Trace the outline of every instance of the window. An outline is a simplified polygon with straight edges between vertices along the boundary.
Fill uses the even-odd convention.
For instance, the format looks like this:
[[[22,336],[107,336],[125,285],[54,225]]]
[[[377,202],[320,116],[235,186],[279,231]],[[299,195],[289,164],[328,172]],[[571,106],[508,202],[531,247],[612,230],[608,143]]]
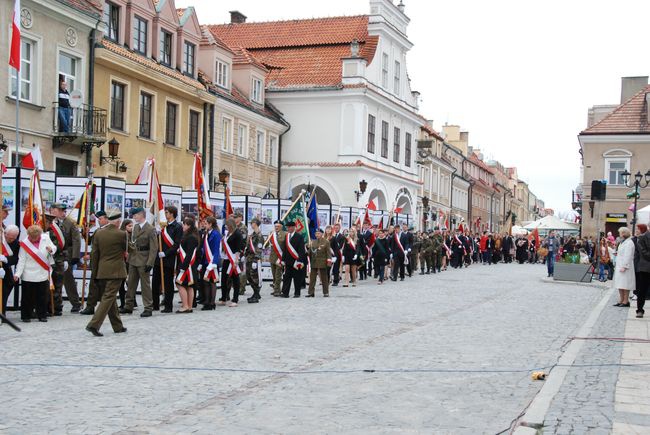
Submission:
[[[106,1],[104,9],[104,22],[107,28],[106,37],[114,42],[118,42],[119,34],[119,28],[120,24],[119,19],[119,14],[120,10],[118,6]]]
[[[608,168],[608,184],[613,185],[624,185],[622,174],[627,168],[627,160],[607,160]]]
[[[399,96],[401,92],[400,91],[400,62],[396,61],[395,60],[394,79],[394,93]]]
[[[139,136],[143,138],[150,139],[152,138],[151,132],[152,110],[152,95],[148,94],[144,92],[141,92],[140,97],[140,115],[139,132]]]
[[[77,89],[77,81],[79,60],[76,58],[64,53],[59,53],[59,78],[64,79],[67,85],[67,90],[71,92]]]
[[[216,65],[216,84],[221,87],[225,88],[229,88],[229,64],[217,60]]]
[[[277,166],[278,162],[277,161],[277,152],[278,138],[275,136],[270,136],[269,141],[269,147],[268,164],[271,166]]]
[[[375,149],[375,129],[376,119],[373,115],[369,115],[368,118],[368,140],[367,149],[369,153],[373,153],[374,155]]]
[[[195,45],[185,41],[184,47],[183,62],[183,73],[190,76],[194,77],[195,65]]]
[[[381,157],[386,158],[388,158],[388,138],[389,126],[388,122],[384,121],[382,121],[382,135],[381,142],[382,140],[381,153]]]
[[[176,146],[176,131],[177,113],[178,105],[167,101],[166,110],[166,119],[165,142],[166,144]]]
[[[78,175],[78,166],[79,162],[78,161],[59,158],[57,157],[55,160],[55,172],[56,176],[67,177],[72,177]]]
[[[228,152],[232,151],[231,150],[232,124],[232,120],[227,118],[222,118],[222,125],[221,136],[222,150]]]
[[[389,88],[388,87],[388,80],[389,70],[388,72],[389,64],[389,58],[387,53],[383,53],[382,56],[382,87],[385,89]]]
[[[245,157],[247,153],[248,131],[248,127],[242,124],[239,124],[238,129],[238,135],[237,154],[240,156]]]
[[[262,81],[254,78],[252,81],[252,88],[251,97],[252,101],[262,104]]]
[[[399,163],[400,159],[400,129],[396,127],[394,129],[394,144],[393,157],[393,161]]]
[[[264,161],[265,136],[265,133],[262,131],[257,131],[256,136],[256,161],[259,162],[263,163]]]
[[[160,47],[159,62],[167,66],[171,66],[172,46],[172,34],[164,30],[161,30],[160,35]]]
[[[134,20],[134,25],[133,48],[135,51],[145,55],[147,54],[147,32],[148,22],[141,18],[136,16]]]
[[[189,142],[188,146],[189,150],[193,151],[197,151],[199,146],[199,127],[200,113],[194,110],[190,110],[189,115]]]
[[[405,165],[408,167],[412,166],[411,165],[411,141],[412,137],[410,133],[406,133],[405,136]]]
[[[34,84],[34,51],[35,43],[21,38],[20,43],[20,101],[34,102],[34,90],[32,85]],[[15,69],[9,66],[9,70],[11,73],[11,96],[16,98],[16,93],[18,76]]]
[[[125,118],[124,114],[125,104],[125,85],[114,81],[111,84],[111,103],[110,124],[110,128],[123,131],[125,130]]]

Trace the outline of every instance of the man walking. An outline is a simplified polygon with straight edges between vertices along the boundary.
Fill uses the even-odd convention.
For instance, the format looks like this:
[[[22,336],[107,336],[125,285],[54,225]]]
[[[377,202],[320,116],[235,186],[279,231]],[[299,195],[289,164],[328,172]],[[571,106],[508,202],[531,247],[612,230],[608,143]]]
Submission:
[[[308,297],[315,297],[315,286],[317,276],[320,276],[320,280],[323,288],[323,297],[329,297],[329,279],[327,271],[328,267],[331,262],[330,251],[330,242],[323,237],[323,230],[319,228],[316,231],[316,240],[310,241],[310,246],[309,253],[311,264],[311,270],[309,280]]]
[[[330,244],[336,260],[335,261],[332,267],[332,271],[333,279],[332,286],[338,286],[340,279],[340,271],[342,264],[342,249],[345,242],[345,237],[340,233],[341,225],[337,221],[333,228],[333,233]]]
[[[141,291],[144,310],[139,317],[151,317],[153,309],[153,298],[150,277],[150,273],[157,259],[157,236],[155,228],[146,221],[146,213],[143,207],[138,207],[131,210],[131,213],[135,222],[133,228],[128,247],[128,259],[129,267],[128,271],[127,292],[124,308],[119,311],[123,314],[131,314],[135,305],[135,301],[136,291],[139,283]]]
[[[248,237],[245,250],[246,268],[246,279],[253,289],[253,296],[247,299],[248,303],[258,303],[261,297],[260,294],[261,285],[260,274],[260,268],[263,244],[264,240],[260,230],[260,220],[254,217],[251,221],[252,232]]]
[[[88,287],[89,290],[86,307],[79,313],[83,315],[94,315],[96,305],[99,301],[99,297],[94,274],[95,270],[91,265],[91,270]],[[91,249],[95,234],[109,225],[107,214],[103,211],[97,211],[95,214],[98,226],[88,240],[91,247]],[[84,257],[84,267],[87,267],[89,260],[90,262],[91,255],[89,254]]]
[[[406,234],[402,233],[399,225],[395,225],[393,234],[390,243],[390,247],[392,254],[393,263],[391,280],[396,282],[398,273],[399,271],[400,280],[403,281],[405,277],[405,260],[406,262],[409,247],[408,242],[408,238]]]
[[[559,241],[555,236],[555,232],[551,230],[548,235],[548,237],[544,240],[543,245],[547,248],[548,252],[546,257],[548,277],[553,277],[554,271],[555,257],[559,250],[560,245]]]

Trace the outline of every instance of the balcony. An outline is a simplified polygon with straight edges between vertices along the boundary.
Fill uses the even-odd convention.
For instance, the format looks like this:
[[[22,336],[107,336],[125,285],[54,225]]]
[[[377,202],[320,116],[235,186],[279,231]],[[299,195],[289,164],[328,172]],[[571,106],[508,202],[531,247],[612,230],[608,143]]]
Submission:
[[[86,144],[102,144],[106,142],[107,124],[107,110],[84,104],[77,108],[67,108],[59,107],[59,103],[53,103],[52,108],[52,124],[53,146],[55,148],[65,144],[81,145]]]

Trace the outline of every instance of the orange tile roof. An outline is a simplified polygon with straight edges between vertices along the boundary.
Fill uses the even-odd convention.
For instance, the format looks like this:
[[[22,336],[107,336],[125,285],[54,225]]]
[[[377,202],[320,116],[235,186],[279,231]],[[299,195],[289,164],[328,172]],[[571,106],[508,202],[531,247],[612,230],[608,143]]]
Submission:
[[[103,13],[102,0],[58,0],[59,2],[67,5],[84,13],[93,17],[99,17]]]
[[[432,128],[425,124],[424,126],[421,126],[421,129],[430,135],[441,141],[444,141],[444,138],[436,131]]]
[[[208,26],[212,34],[231,47],[243,47],[260,63],[268,67],[267,84],[270,88],[301,87],[317,87],[342,86],[342,59],[351,56],[350,43],[356,39],[360,46],[359,56],[372,63],[380,37],[368,35],[368,16],[364,16],[337,17],[284,21],[215,25]]]
[[[491,174],[494,174],[494,170],[491,168],[480,159],[478,157],[474,152],[470,156],[469,160]]]
[[[257,60],[249,51],[244,48],[240,47],[236,47],[232,49],[235,55],[233,58],[233,64],[244,64],[253,65],[266,71],[267,67]]]
[[[581,132],[581,135],[608,134],[646,134],[650,133],[650,125],[648,117],[648,106],[646,103],[646,94],[650,92],[650,86],[647,86],[624,103],[619,106],[602,120]]]
[[[174,69],[161,65],[153,59],[143,56],[113,42],[105,38],[103,38],[101,45],[107,50],[114,53],[136,62],[153,70],[159,72],[184,83],[199,89],[205,90],[205,86],[197,80],[187,76]]]

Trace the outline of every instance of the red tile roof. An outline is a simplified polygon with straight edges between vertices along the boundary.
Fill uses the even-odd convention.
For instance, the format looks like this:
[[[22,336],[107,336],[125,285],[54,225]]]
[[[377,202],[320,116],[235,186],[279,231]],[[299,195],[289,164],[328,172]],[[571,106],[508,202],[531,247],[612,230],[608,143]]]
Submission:
[[[368,16],[350,16],[299,20],[217,25],[208,26],[212,34],[231,47],[244,47],[254,59],[268,68],[267,85],[272,88],[295,87],[313,87],[342,86],[342,59],[351,56],[350,44],[355,39],[359,42],[360,48],[359,56],[372,63],[380,37],[368,35]]]
[[[233,64],[240,64],[253,65],[261,69],[266,71],[267,67],[257,60],[249,51],[241,47],[237,47],[232,49],[235,55],[233,58]]]
[[[432,136],[439,140],[440,141],[444,141],[444,138],[436,131],[432,128],[425,124],[426,125],[421,126],[421,129],[431,136]]]
[[[647,86],[627,101],[619,106],[612,112],[597,123],[583,131],[580,135],[609,134],[646,134],[650,133],[650,125],[648,117],[648,106],[646,102],[646,94],[650,92],[650,86]]]
[[[491,174],[494,174],[494,170],[486,164],[480,159],[478,157],[474,152],[470,156],[469,160],[473,163],[477,165],[486,171]]]
[[[74,9],[80,10],[82,12],[93,17],[99,17],[103,13],[102,2],[101,0],[57,0],[61,3],[65,4]]]

